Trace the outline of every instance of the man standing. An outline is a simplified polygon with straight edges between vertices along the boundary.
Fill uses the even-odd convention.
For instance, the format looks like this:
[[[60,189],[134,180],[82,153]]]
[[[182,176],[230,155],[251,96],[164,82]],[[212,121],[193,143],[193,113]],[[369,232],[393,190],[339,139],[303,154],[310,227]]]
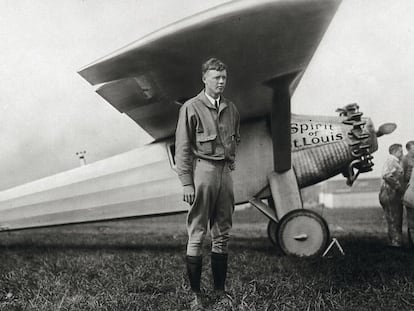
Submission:
[[[389,148],[389,156],[384,164],[382,175],[382,182],[380,190],[379,199],[384,211],[388,227],[389,245],[393,247],[401,247],[402,243],[402,214],[403,210],[402,197],[405,189],[403,179],[403,170],[401,164],[402,155],[403,155],[402,145],[398,144],[392,144]]]
[[[222,95],[226,85],[227,73],[225,64],[215,58],[211,58],[202,65],[202,80],[205,88],[196,96],[190,99],[181,107],[176,132],[176,160],[178,175],[183,187],[183,200],[190,205],[187,220],[188,241],[186,255],[186,262],[189,281],[194,297],[191,306],[191,310],[203,310],[200,292],[200,283],[202,267],[202,245],[209,225],[212,239],[211,264],[215,290],[219,297],[219,301],[226,301],[225,284],[227,269],[229,233],[232,226],[232,214],[234,210],[234,203],[233,184],[231,172],[235,167],[235,160],[236,144],[240,141],[239,128],[239,122],[240,118],[236,106]]]
[[[404,171],[404,183],[407,189],[410,182],[411,177],[414,164],[414,141],[408,141],[406,145],[407,154],[403,158],[402,162],[402,166]],[[407,213],[408,238],[411,247],[413,246],[414,238],[414,207],[406,201],[405,205]],[[407,191],[412,192],[412,186]]]

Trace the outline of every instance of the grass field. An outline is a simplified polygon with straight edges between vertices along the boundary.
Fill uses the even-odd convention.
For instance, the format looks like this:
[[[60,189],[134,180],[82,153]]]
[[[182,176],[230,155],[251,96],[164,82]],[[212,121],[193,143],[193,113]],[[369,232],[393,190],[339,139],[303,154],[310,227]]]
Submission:
[[[0,310],[185,310],[189,298],[184,266],[184,254],[186,239],[184,223],[185,215],[161,217],[20,231],[0,234]],[[391,249],[386,247],[385,224],[380,207],[371,209],[319,210],[329,222],[332,234],[338,238],[346,253],[345,257],[334,252],[330,258],[320,258],[313,260],[304,260],[289,258],[278,253],[268,241],[266,233],[267,220],[255,210],[247,209],[235,213],[228,280],[228,288],[234,299],[233,310],[414,310],[414,253],[406,247],[402,249]],[[212,299],[208,246],[206,242],[202,284],[205,290],[207,306],[211,306]]]

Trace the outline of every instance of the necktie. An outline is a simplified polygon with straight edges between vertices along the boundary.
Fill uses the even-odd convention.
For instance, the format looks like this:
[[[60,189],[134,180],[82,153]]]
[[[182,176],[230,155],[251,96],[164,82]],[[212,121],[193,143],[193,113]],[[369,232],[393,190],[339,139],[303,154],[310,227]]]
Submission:
[[[217,112],[219,109],[219,100],[215,100],[215,105]]]

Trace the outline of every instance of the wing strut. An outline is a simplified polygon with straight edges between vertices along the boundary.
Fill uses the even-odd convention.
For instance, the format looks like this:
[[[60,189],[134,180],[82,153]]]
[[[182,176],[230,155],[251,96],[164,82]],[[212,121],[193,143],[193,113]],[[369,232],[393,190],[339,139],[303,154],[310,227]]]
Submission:
[[[301,71],[296,71],[277,76],[265,82],[266,85],[273,89],[273,99],[271,111],[271,131],[273,146],[274,170],[279,173],[285,172],[291,168],[291,127],[290,86]]]

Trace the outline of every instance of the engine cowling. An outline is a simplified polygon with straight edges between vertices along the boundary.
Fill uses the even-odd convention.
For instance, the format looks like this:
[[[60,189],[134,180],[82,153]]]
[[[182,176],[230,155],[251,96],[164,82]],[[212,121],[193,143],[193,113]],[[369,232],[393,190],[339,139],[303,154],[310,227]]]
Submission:
[[[362,117],[363,113],[359,111],[359,105],[354,103],[338,109],[339,117],[292,115],[291,131],[292,139],[292,162],[300,188],[314,184],[327,179],[341,173],[347,178],[347,184],[351,186],[360,173],[371,171],[374,164],[372,153],[378,149],[377,137],[391,133],[395,128],[396,124],[388,123],[380,127],[380,131],[376,132],[371,119]]]

